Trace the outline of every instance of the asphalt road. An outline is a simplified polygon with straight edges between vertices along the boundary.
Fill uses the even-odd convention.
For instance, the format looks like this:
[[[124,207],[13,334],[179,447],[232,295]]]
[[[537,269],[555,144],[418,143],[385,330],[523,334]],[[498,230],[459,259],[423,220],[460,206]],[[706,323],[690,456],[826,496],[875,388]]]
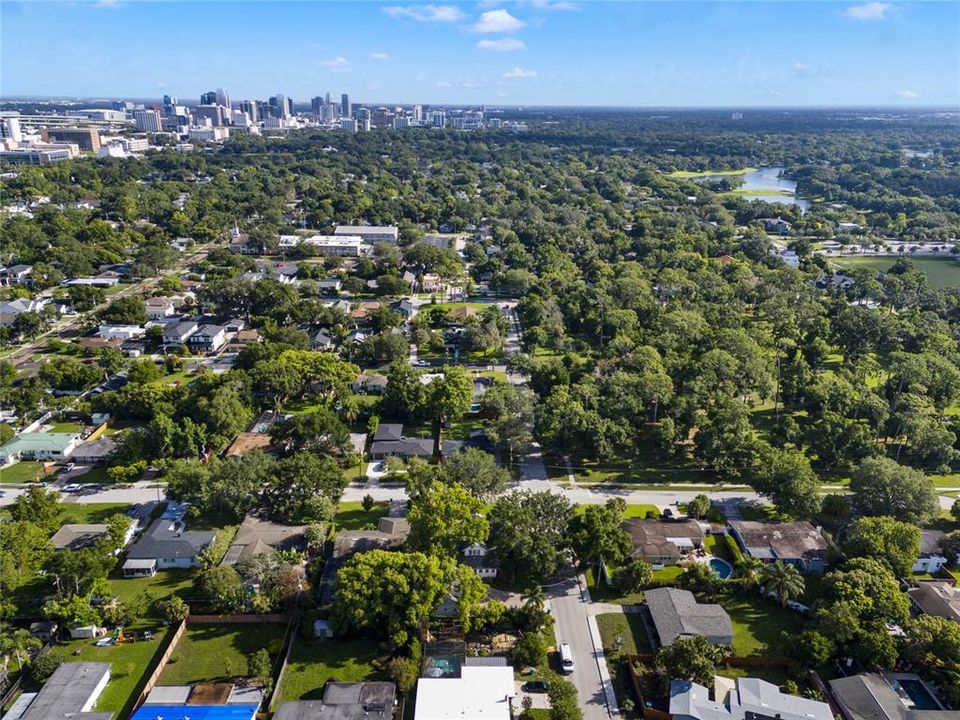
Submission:
[[[595,654],[587,623],[587,604],[582,596],[580,585],[575,578],[547,589],[550,608],[555,621],[555,630],[558,644],[568,643],[570,646],[575,666],[574,672],[566,677],[577,689],[580,705],[584,715],[584,720],[607,720],[609,716],[602,680],[599,671],[598,659]]]

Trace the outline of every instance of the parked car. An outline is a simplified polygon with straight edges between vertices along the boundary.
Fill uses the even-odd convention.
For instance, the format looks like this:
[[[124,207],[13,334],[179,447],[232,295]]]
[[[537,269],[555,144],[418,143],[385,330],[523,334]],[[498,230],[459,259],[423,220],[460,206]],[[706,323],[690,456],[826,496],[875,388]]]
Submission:
[[[531,681],[524,683],[521,687],[522,691],[530,693],[548,693],[549,685],[547,681],[538,680],[536,681]]]
[[[76,483],[72,483],[67,485],[62,488],[62,492],[68,493],[72,493],[79,492],[82,486]]]

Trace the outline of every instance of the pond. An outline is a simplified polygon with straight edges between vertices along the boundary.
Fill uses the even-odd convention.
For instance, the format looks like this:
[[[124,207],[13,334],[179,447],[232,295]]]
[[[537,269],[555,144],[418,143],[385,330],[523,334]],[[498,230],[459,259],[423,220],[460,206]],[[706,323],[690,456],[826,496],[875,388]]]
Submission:
[[[810,202],[796,196],[797,182],[783,177],[783,167],[767,167],[746,172],[742,177],[743,182],[739,194],[747,200],[761,200],[772,203],[795,205],[806,211],[810,206]]]

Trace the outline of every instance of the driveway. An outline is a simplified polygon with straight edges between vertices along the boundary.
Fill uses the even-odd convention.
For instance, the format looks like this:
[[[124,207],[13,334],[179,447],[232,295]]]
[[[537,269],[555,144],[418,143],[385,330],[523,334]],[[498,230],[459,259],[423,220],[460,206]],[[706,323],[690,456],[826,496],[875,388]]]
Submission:
[[[566,643],[570,646],[576,670],[566,678],[577,688],[579,702],[585,720],[608,720],[609,716],[603,682],[600,673],[597,655],[594,650],[588,623],[588,606],[576,577],[546,589],[554,621],[558,644]]]

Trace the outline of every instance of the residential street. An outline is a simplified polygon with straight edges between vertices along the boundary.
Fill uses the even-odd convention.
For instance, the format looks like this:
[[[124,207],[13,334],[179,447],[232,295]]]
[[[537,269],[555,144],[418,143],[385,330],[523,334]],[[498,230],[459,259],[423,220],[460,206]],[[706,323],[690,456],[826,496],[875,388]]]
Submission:
[[[576,687],[585,720],[606,720],[609,716],[605,691],[588,626],[588,606],[582,594],[579,582],[574,578],[557,585],[547,588],[549,603],[555,622],[555,630],[558,643],[566,643],[570,645],[576,669],[568,678]]]

